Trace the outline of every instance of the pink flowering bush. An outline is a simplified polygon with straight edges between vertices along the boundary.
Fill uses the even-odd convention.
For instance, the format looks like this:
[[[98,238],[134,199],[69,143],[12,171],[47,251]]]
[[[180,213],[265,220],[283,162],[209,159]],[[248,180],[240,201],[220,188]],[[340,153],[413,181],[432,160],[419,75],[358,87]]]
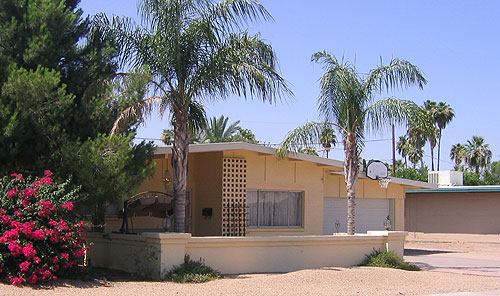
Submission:
[[[35,284],[46,281],[54,280],[61,276],[73,275],[78,269],[78,263],[82,261],[87,248],[84,235],[83,221],[78,221],[76,215],[73,211],[73,202],[77,197],[77,190],[68,190],[69,181],[61,184],[54,184],[51,171],[46,171],[42,178],[25,178],[19,174],[13,174],[0,180],[0,279],[17,286],[25,284]]]

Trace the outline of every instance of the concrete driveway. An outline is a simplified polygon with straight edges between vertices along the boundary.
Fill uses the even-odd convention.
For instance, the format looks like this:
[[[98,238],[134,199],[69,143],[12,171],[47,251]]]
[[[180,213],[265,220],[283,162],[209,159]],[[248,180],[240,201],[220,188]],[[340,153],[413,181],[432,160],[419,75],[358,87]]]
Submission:
[[[424,270],[444,272],[449,272],[463,274],[469,274],[500,277],[500,260],[496,259],[471,258],[469,254],[462,252],[442,250],[410,249],[405,249],[405,255],[404,257],[406,261],[414,263]]]
[[[413,238],[409,237],[406,244],[404,257],[406,261],[414,263],[424,270],[488,276],[500,277],[500,245],[498,242],[499,236],[483,236],[457,235],[436,236],[422,236],[419,238]]]

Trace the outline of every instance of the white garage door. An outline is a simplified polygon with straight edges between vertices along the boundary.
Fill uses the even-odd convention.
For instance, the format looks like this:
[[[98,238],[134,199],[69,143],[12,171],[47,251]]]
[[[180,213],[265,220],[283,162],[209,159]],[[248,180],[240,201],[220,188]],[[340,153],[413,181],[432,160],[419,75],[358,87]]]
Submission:
[[[384,230],[384,222],[387,216],[390,216],[392,221],[392,199],[359,199],[356,199],[355,216],[355,227],[356,233],[365,233],[369,230]],[[347,232],[347,198],[334,198],[324,197],[323,234],[331,234],[337,232]],[[337,221],[340,225],[339,230],[337,230],[335,225]]]

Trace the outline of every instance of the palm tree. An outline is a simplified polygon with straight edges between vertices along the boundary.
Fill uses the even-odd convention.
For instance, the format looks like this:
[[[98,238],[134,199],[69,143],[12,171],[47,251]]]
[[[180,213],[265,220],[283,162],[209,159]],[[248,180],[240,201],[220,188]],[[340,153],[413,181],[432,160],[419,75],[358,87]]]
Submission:
[[[365,131],[374,131],[391,127],[393,123],[401,124],[406,122],[409,117],[413,115],[418,106],[412,102],[390,98],[375,102],[375,96],[393,89],[404,88],[415,85],[422,88],[426,81],[418,68],[407,61],[393,58],[388,65],[382,65],[372,70],[364,77],[349,63],[338,60],[327,52],[318,52],[313,55],[312,61],[324,64],[326,72],[321,79],[321,91],[318,103],[319,115],[326,121],[322,123],[309,123],[290,132],[277,150],[278,156],[283,156],[290,151],[296,152],[301,144],[306,146],[310,143],[317,143],[322,134],[322,130],[326,128],[336,128],[342,136],[345,154],[344,171],[347,193],[348,214],[347,221],[347,231],[351,236],[355,231],[355,198],[358,179],[360,154],[364,145]]]
[[[276,57],[271,45],[262,40],[259,34],[253,35],[240,29],[251,21],[273,19],[267,10],[256,0],[226,0],[221,2],[213,0],[142,0],[137,7],[145,27],[136,26],[131,19],[114,17],[110,22],[102,13],[96,21],[104,30],[105,34],[112,36],[121,47],[121,56],[123,63],[133,67],[145,66],[150,70],[153,96],[145,98],[124,111],[115,122],[112,132],[117,133],[122,123],[134,119],[140,123],[155,110],[159,110],[161,117],[166,110],[172,115],[171,120],[174,130],[173,152],[174,228],[176,232],[185,232],[185,211],[187,168],[187,163],[189,148],[189,122],[195,112],[192,108],[203,107],[202,103],[226,98],[234,94],[246,97],[256,97],[265,102],[273,103],[281,97],[291,95],[286,83],[276,70]]]
[[[434,148],[437,142],[439,131],[435,125],[435,121],[433,116],[434,108],[435,103],[428,100],[424,104],[424,106],[419,108],[418,110],[410,120],[408,124],[408,129],[407,134],[411,143],[417,151],[422,150],[425,145],[428,141],[430,145],[431,159],[431,170],[434,170]]]
[[[452,146],[450,153],[450,158],[455,161],[456,166],[460,166],[465,160],[465,146],[462,144],[458,143],[453,145]]]
[[[434,149],[437,143],[437,139],[440,138],[439,129],[435,125],[436,121],[435,116],[437,103],[429,100],[424,101],[424,106],[423,110],[426,114],[423,115],[424,120],[420,123],[424,125],[420,125],[421,130],[428,140],[429,141],[431,157],[431,170],[434,171]]]
[[[320,138],[320,142],[323,149],[326,153],[326,158],[330,157],[329,156],[329,153],[332,147],[336,145],[337,138],[336,140],[335,130],[330,128],[325,128],[327,129],[324,129]]]
[[[437,148],[438,156],[437,169],[439,172],[440,168],[440,153],[442,133],[442,130],[446,128],[447,124],[451,122],[455,115],[454,110],[454,109],[450,107],[450,105],[444,102],[439,102],[437,106],[436,107],[434,117],[439,131],[438,136],[439,134],[438,143],[438,150]]]
[[[465,146],[465,160],[469,167],[474,169],[477,174],[479,174],[481,168],[486,168],[490,164],[492,156],[492,152],[489,148],[489,144],[486,144],[484,138],[479,136],[473,136],[472,140],[468,140]]]
[[[240,120],[235,122],[228,126],[228,122],[229,118],[222,115],[218,118],[212,117],[204,130],[203,128],[199,134],[200,143],[212,143],[227,142],[231,142],[233,137],[236,133],[240,131],[241,127],[239,127]]]
[[[416,168],[417,163],[421,162],[420,163],[420,165],[422,168],[424,167],[423,160],[424,153],[423,148],[416,146],[410,143],[409,147],[408,148],[408,158],[413,165],[413,168]]]
[[[410,142],[406,136],[400,136],[398,141],[396,145],[396,148],[398,152],[404,159],[404,163],[405,169],[407,166],[407,159],[411,146]]]

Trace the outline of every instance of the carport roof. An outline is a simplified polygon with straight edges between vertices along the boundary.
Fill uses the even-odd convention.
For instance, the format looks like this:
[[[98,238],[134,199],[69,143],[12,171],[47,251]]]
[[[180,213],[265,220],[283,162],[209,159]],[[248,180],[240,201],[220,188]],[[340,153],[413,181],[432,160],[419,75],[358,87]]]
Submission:
[[[457,186],[441,188],[433,189],[427,190],[429,189],[424,189],[406,190],[406,193],[463,193],[496,192],[500,192],[500,186],[492,185],[488,185],[490,186]]]

